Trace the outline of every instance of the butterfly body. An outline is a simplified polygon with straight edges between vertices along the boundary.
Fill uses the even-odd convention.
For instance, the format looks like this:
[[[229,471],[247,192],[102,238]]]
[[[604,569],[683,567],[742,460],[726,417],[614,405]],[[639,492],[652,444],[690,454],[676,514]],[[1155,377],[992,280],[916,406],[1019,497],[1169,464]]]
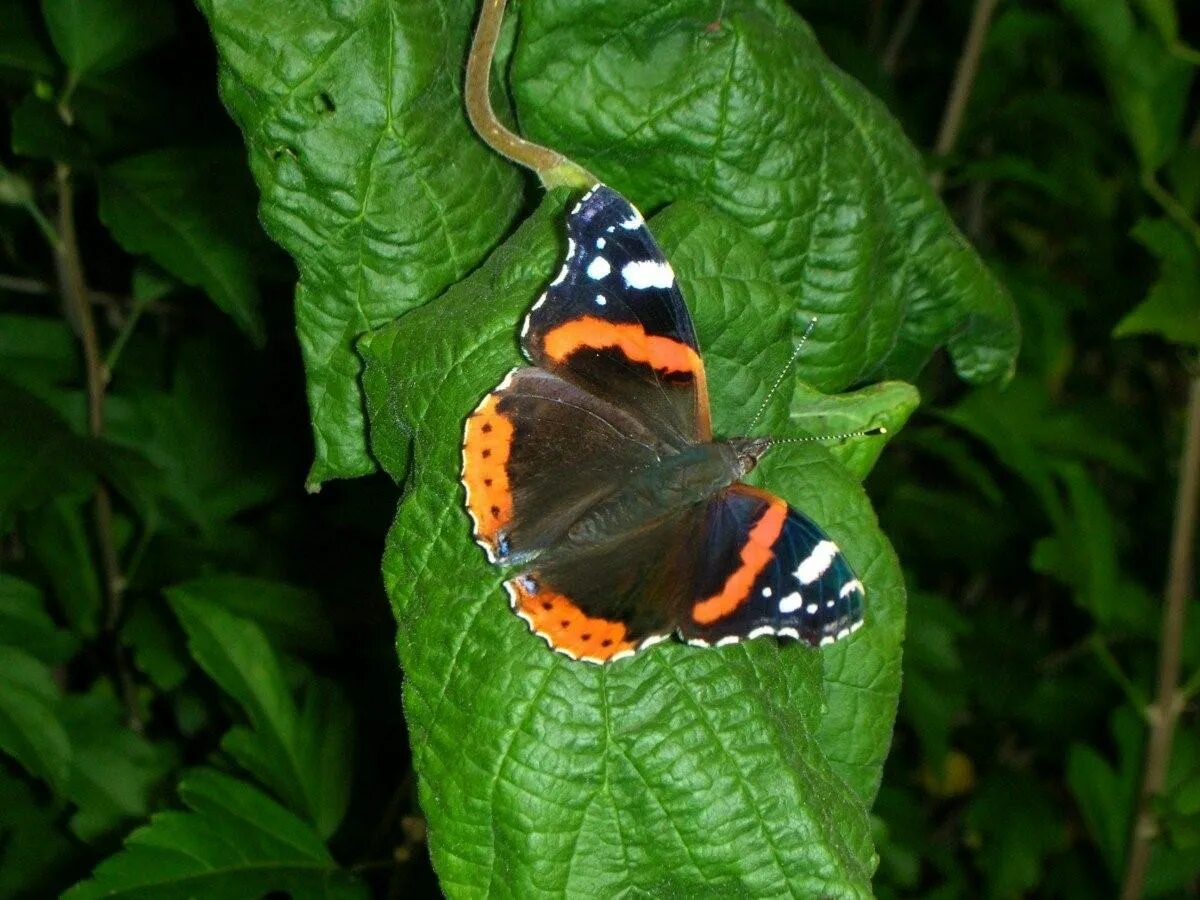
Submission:
[[[861,624],[864,590],[835,545],[821,529],[778,497],[740,482],[772,444],[768,438],[713,439],[704,370],[694,329],[671,269],[637,211],[617,193],[601,184],[586,194],[568,217],[568,254],[562,269],[533,306],[521,329],[522,346],[532,365],[515,369],[483,400],[465,423],[462,478],[475,535],[492,563],[525,567],[505,582],[513,610],[556,651],[597,663],[619,659],[674,635],[696,645],[718,645],[769,634],[820,644],[846,636]]]

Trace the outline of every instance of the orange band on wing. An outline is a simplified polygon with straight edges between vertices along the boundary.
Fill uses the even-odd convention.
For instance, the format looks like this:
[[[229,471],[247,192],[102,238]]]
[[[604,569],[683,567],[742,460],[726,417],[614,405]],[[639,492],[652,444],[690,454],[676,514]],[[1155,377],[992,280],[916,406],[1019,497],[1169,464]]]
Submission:
[[[739,566],[727,578],[720,592],[695,604],[692,611],[692,618],[699,624],[708,625],[734,611],[748,596],[755,582],[772,557],[772,547],[780,535],[787,518],[788,510],[786,502],[769,495],[764,495],[770,498],[770,505],[749,532],[746,543],[741,550]]]
[[[689,373],[698,378],[703,378],[703,367],[700,357],[692,347],[675,339],[647,334],[639,324],[614,323],[590,315],[558,326],[547,333],[544,339],[544,351],[555,361],[562,362],[579,349],[618,349],[632,361],[644,363],[664,373]]]
[[[514,428],[511,422],[498,411],[499,396],[493,393],[488,395],[466,422],[463,449],[463,468],[462,479],[467,491],[467,508],[474,522],[476,536],[495,550],[499,533],[511,521],[513,509],[511,492],[506,469],[513,439]]]
[[[552,648],[573,658],[593,662],[606,662],[619,653],[629,653],[636,649],[637,643],[628,639],[626,626],[622,623],[588,616],[567,597],[543,585],[531,593],[522,582],[533,580],[527,576],[507,580],[514,611],[528,624],[532,631],[545,639]]]

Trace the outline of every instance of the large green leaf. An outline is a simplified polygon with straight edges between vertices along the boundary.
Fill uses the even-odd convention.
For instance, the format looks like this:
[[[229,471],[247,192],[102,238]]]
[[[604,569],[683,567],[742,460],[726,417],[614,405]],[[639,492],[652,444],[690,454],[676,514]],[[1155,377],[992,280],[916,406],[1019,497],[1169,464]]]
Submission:
[[[331,835],[343,817],[348,799],[354,726],[351,709],[340,692],[319,682],[309,687],[303,707],[297,708],[273,647],[256,624],[231,614],[226,608],[183,585],[169,590],[168,596],[187,633],[191,654],[212,678],[243,707],[253,727],[236,726],[227,735],[222,745],[237,761],[315,825],[321,836]]]
[[[762,481],[814,516],[842,544],[867,586],[872,611],[858,638],[824,653],[763,640],[707,652],[668,643],[610,667],[590,667],[553,654],[508,610],[496,573],[473,545],[458,486],[462,418],[519,358],[515,343],[517,322],[554,270],[562,249],[563,197],[554,195],[480,270],[435,301],[363,340],[374,451],[396,479],[405,476],[410,436],[416,445],[409,490],[388,540],[384,574],[400,627],[398,646],[406,677],[405,703],[435,864],[447,892],[457,895],[572,892],[601,896],[640,890],[655,896],[734,893],[850,896],[867,894],[873,858],[865,807],[877,785],[896,709],[904,592],[896,562],[853,475],[820,446],[800,445],[774,451],[761,465]],[[794,308],[764,271],[751,271],[764,252],[752,234],[709,210],[685,204],[653,221],[688,298],[708,357],[716,428],[744,425],[791,354],[787,334]],[[768,428],[787,430],[792,390],[782,390],[764,418]],[[802,355],[801,375],[839,350]]]
[[[234,897],[260,897],[276,891],[297,900],[358,900],[367,896],[365,889],[341,871],[311,827],[258,791],[244,783],[210,770],[194,770],[180,783],[179,794],[191,812],[174,811],[159,813],[127,839],[124,850],[102,862],[90,878],[63,895],[70,900],[113,897],[122,900],[223,900]]]
[[[883,106],[823,56],[809,28],[779,0],[689,1],[647,5],[639,0],[533,0],[523,5],[510,79],[522,128],[529,135],[568,154],[649,209],[678,198],[703,198],[755,232],[770,252],[776,278],[795,298],[798,332],[809,315],[821,316],[810,342],[827,350],[835,342],[842,352],[825,354],[806,376],[820,389],[831,390],[889,375],[910,379],[937,346],[945,343],[962,377],[981,382],[1009,375],[1017,348],[1017,325],[1011,301],[959,233],[928,184],[919,157]]]
[[[351,349],[356,336],[431,298],[472,269],[507,230],[521,200],[518,176],[475,140],[465,120],[460,94],[463,60],[476,4],[435,0],[405,3],[298,4],[288,0],[201,0],[221,57],[221,89],[225,101],[246,138],[251,166],[262,193],[261,215],[270,234],[296,258],[301,273],[296,298],[298,331],[304,355],[316,448],[310,483],[367,473],[375,467],[367,454],[358,360]]]

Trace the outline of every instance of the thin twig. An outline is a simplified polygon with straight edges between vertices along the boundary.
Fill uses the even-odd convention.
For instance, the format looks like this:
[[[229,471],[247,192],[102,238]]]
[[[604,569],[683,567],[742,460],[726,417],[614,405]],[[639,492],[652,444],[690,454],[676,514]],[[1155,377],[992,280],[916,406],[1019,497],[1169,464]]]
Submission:
[[[580,166],[553,150],[526,140],[508,129],[495,115],[490,98],[490,77],[493,59],[507,0],[483,0],[476,30],[468,58],[465,89],[465,104],[471,123],[483,141],[499,154],[514,162],[533,170],[547,188],[562,186],[585,188],[595,184],[597,179]]]
[[[1183,704],[1183,697],[1178,688],[1187,599],[1192,582],[1198,491],[1200,487],[1200,376],[1194,376],[1190,385],[1187,421],[1181,460],[1161,634],[1156,702],[1148,711],[1150,726],[1138,810],[1133,830],[1122,894],[1123,900],[1138,900],[1142,895],[1153,842],[1159,830],[1154,804],[1166,781],[1175,729]]]
[[[55,258],[59,284],[63,299],[80,337],[85,364],[88,430],[95,437],[102,437],[105,425],[105,394],[107,379],[76,235],[72,175],[69,166],[60,164],[55,168],[58,199],[57,245]],[[120,642],[115,633],[122,611],[124,587],[114,531],[112,498],[107,485],[102,481],[97,484],[93,500],[93,514],[104,582],[106,604],[105,631],[111,636],[119,686],[125,701],[130,728],[142,730],[142,721],[134,683]]]
[[[881,67],[886,74],[895,75],[901,51],[911,32],[922,4],[923,0],[907,0],[898,18],[890,36],[881,59]]]
[[[956,146],[966,108],[978,70],[983,47],[993,14],[999,0],[976,0],[971,20],[933,152],[940,157],[947,157]],[[931,185],[940,192],[944,182],[944,172],[938,171],[931,176]]]

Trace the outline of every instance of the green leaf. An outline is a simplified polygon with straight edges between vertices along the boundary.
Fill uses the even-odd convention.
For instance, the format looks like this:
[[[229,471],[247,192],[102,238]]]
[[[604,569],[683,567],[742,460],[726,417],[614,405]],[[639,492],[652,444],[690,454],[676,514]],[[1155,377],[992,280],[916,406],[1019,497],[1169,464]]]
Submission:
[[[1112,333],[1117,337],[1141,334],[1156,334],[1171,342],[1200,347],[1200,250],[1190,236],[1168,219],[1142,219],[1133,230],[1132,235],[1158,259],[1161,267],[1159,277],[1144,300],[1121,320]]]
[[[90,491],[95,481],[97,454],[91,442],[76,435],[55,410],[16,384],[0,379],[0,408],[5,412],[0,418],[0,531],[16,512],[38,508],[59,495],[84,496]]]
[[[1017,350],[1017,324],[1010,299],[961,236],[929,185],[919,156],[882,105],[826,59],[808,27],[782,3],[730,2],[717,9],[707,0],[690,0],[647,8],[640,0],[533,0],[522,7],[510,78],[521,126],[526,135],[569,155],[648,210],[679,198],[701,199],[753,231],[769,251],[776,281],[795,298],[797,337],[812,314],[820,317],[810,342],[816,345],[838,344],[845,356],[828,355],[820,372],[800,375],[819,390],[832,391],[881,377],[912,378],[936,347],[946,344],[961,376],[978,383],[1010,375]]]
[[[263,421],[258,411],[246,411],[236,397],[241,385],[237,367],[217,369],[212,362],[222,350],[217,339],[189,341],[180,347],[172,371],[170,391],[134,389],[110,397],[106,407],[109,439],[146,457],[157,469],[161,479],[154,493],[166,510],[194,525],[212,542],[231,519],[271,498],[280,488],[284,477],[278,465],[273,465],[269,450],[254,441]]]
[[[174,754],[163,745],[153,744],[129,729],[123,719],[123,711],[112,695],[98,688],[88,693],[69,695],[63,704],[62,719],[72,745],[71,769],[66,794],[79,808],[70,821],[71,832],[84,841],[93,841],[112,831],[128,819],[144,817],[148,811],[150,794],[174,763]]]
[[[890,736],[899,682],[899,644],[903,627],[903,586],[892,554],[854,477],[820,446],[801,445],[767,455],[760,479],[821,522],[845,550],[868,588],[869,624],[852,641],[824,652],[763,640],[705,652],[670,642],[606,668],[574,663],[547,650],[507,608],[497,574],[473,545],[458,486],[462,419],[517,360],[517,325],[562,256],[563,194],[554,194],[477,272],[436,300],[362,340],[374,452],[396,479],[406,475],[410,439],[416,444],[411,479],[388,542],[383,572],[399,625],[398,648],[406,678],[405,707],[435,865],[446,893],[547,892],[597,895],[780,894],[855,896],[868,894],[873,858],[865,803],[874,795]],[[701,344],[713,362],[710,386],[718,431],[746,418],[791,355],[779,337],[795,314],[769,279],[749,277],[756,240],[742,228],[683,204],[653,221],[693,309]],[[826,366],[840,349],[816,344],[802,365]],[[786,421],[791,397],[774,402],[767,423]],[[727,379],[736,358],[747,372]]]
[[[655,236],[671,250],[672,259],[680,264],[680,285],[693,310],[698,333],[712,336],[702,347],[709,381],[724,386],[729,395],[744,398],[743,404],[714,411],[714,425],[719,434],[743,434],[776,380],[782,378],[772,408],[764,411],[764,425],[771,435],[823,437],[884,426],[892,433],[898,432],[919,402],[914,388],[898,383],[877,384],[850,395],[827,396],[803,383],[808,378],[820,379],[833,358],[828,347],[806,339],[789,369],[790,343],[797,340],[795,304],[778,284],[767,250],[754,234],[726,216],[698,204],[680,202],[655,219]],[[871,435],[827,443],[832,453],[861,479],[869,471],[890,436]],[[757,369],[745,365],[745,342],[753,337],[764,342],[766,348]]]
[[[29,316],[16,314],[0,315],[0,376],[36,394],[48,387],[72,382],[82,375],[77,342],[66,322],[60,317]]]
[[[434,297],[473,268],[508,229],[523,197],[517,173],[479,143],[467,125],[460,94],[465,49],[476,10],[472,4],[312,4],[300,7],[288,0],[201,0],[220,54],[222,97],[246,137],[252,170],[262,192],[261,215],[269,234],[296,258],[301,273],[296,297],[298,333],[304,357],[316,449],[310,483],[365,474],[376,468],[367,453],[363,402],[358,382],[361,365],[352,348],[355,337]]]
[[[1128,0],[1059,0],[1065,11],[1076,19],[1090,39],[1095,50],[1100,73],[1107,83],[1128,139],[1133,145],[1143,172],[1153,172],[1166,162],[1179,142],[1193,75],[1192,66],[1172,55],[1159,36],[1138,22]],[[1154,16],[1155,22],[1161,27],[1160,17]]]
[[[824,394],[801,384],[795,385],[790,418],[793,423],[809,436],[824,440],[831,453],[859,479],[865,478],[875,464],[887,443],[903,426],[920,403],[919,394],[913,386],[902,382],[882,382],[852,393],[837,395]],[[879,428],[887,429],[884,433],[843,437],[838,436]]]
[[[71,745],[59,717],[59,692],[49,669],[35,657],[16,647],[0,645],[0,750],[14,758],[32,774],[47,781],[56,792],[61,793],[66,788],[71,761]]]
[[[255,223],[246,201],[248,197],[239,158],[226,152],[187,148],[154,151],[120,161],[104,171],[99,178],[100,218],[120,245],[131,254],[145,254],[186,284],[200,288],[259,345],[264,339],[259,293],[255,279]]]
[[[50,666],[64,663],[77,650],[78,642],[71,633],[58,629],[45,610],[42,592],[37,586],[9,575],[0,574],[0,641],[19,648]]]
[[[189,661],[176,625],[165,613],[155,597],[151,602],[138,598],[122,625],[120,634],[122,642],[131,649],[134,663],[160,691],[172,691],[184,681],[189,667]]]
[[[933,767],[941,767],[949,750],[949,738],[957,717],[966,706],[966,687],[962,678],[963,662],[959,647],[960,638],[970,630],[969,622],[943,597],[923,592],[909,593],[905,654],[905,674],[902,691],[901,715],[920,739],[925,760]]]
[[[134,59],[170,34],[175,26],[172,7],[157,0],[42,0],[43,12],[50,35],[60,56],[76,80],[88,73],[108,70]]]
[[[87,148],[79,133],[63,122],[54,104],[30,94],[15,107],[12,116],[12,149],[15,154],[35,159],[52,160],[79,165],[87,160]]]
[[[276,581],[236,575],[213,575],[193,580],[180,585],[176,588],[190,596],[221,607],[239,617],[256,623],[270,638],[273,644],[285,649],[310,653],[328,653],[335,647],[334,628],[325,611],[320,597],[314,592]]]
[[[1028,775],[999,771],[985,780],[972,800],[966,818],[967,825],[978,835],[979,846],[977,852],[980,867],[987,877],[990,897],[1003,898],[1023,896],[1042,883],[1046,857],[1063,847],[1067,838],[1058,802],[1047,796],[1044,789]]]
[[[7,2],[4,11],[4,28],[0,30],[0,76],[6,75],[5,70],[10,70],[19,76],[13,80],[26,84],[34,79],[28,76],[48,77],[54,74],[56,67],[51,48],[45,40],[40,17],[35,14],[32,6],[24,3]]]
[[[368,896],[366,890],[340,869],[310,827],[266,796],[242,782],[210,770],[194,770],[180,783],[179,794],[191,812],[174,811],[159,813],[127,839],[124,849],[100,864],[90,878],[64,894],[65,900],[89,900],[103,897],[112,900],[221,900],[231,897],[260,897],[277,891],[297,900],[357,900]]]
[[[224,738],[223,747],[290,806],[314,824],[322,837],[329,837],[340,822],[347,804],[354,730],[350,707],[338,691],[322,686],[310,686],[303,710],[297,709],[274,650],[256,624],[236,616],[210,600],[193,595],[185,584],[168,590],[168,599],[187,633],[190,652],[203,669],[243,708],[253,728],[236,727]]]
[[[62,872],[67,870],[78,849],[58,825],[61,802],[57,801],[44,802],[31,787],[5,770],[0,769],[0,855],[0,898],[7,899],[35,896],[52,896]]]
[[[94,637],[98,632],[103,599],[99,577],[99,562],[93,558],[83,506],[80,502],[61,498],[50,502],[23,517],[23,535],[31,556],[40,566],[52,589],[62,615],[75,633],[86,638]]]

